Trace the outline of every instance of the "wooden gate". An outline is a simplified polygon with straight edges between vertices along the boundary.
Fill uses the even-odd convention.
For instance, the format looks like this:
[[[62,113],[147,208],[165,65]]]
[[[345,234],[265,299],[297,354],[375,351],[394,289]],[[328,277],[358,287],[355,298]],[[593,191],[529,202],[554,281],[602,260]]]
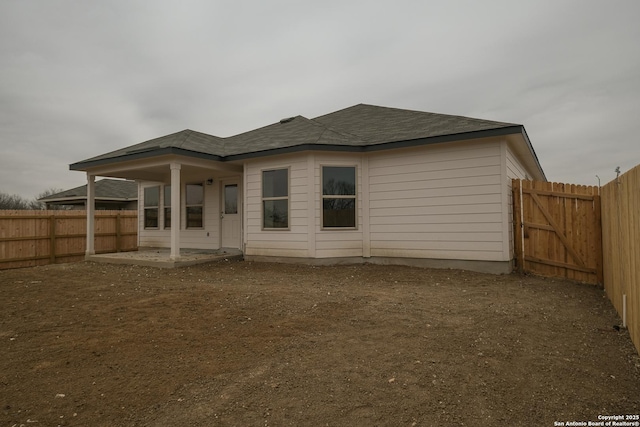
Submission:
[[[562,277],[586,283],[603,284],[602,257],[601,210],[600,204],[599,187],[534,181],[513,180],[514,246],[518,271],[553,277]]]

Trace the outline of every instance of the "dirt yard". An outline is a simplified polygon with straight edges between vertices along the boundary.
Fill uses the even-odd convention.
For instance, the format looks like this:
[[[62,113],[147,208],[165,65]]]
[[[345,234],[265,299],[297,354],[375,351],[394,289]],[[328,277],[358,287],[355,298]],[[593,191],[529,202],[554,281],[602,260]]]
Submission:
[[[601,288],[562,281],[518,276],[498,276],[450,270],[431,270],[392,266],[351,266],[319,267],[226,261],[173,270],[85,263],[0,271],[1,312],[0,317],[0,426],[474,426],[554,426],[554,422],[597,421],[599,415],[640,414],[640,360],[625,330],[616,331],[620,321]]]

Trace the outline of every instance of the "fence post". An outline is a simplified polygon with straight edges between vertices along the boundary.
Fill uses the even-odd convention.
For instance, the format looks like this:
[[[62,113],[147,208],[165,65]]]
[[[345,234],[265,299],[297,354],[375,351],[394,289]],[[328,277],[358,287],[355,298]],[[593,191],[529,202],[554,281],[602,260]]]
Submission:
[[[50,263],[53,264],[55,263],[56,255],[56,223],[55,214],[50,214],[49,217],[49,223],[50,245]]]
[[[522,200],[521,180],[517,179],[512,179],[513,203],[514,227],[514,249],[516,260],[518,273],[524,273],[524,256],[522,244],[523,236]]]
[[[603,259],[602,222],[602,218],[601,195],[594,195],[595,226],[596,234],[596,242],[595,246],[596,252],[596,274],[597,280],[600,285],[604,285]]]

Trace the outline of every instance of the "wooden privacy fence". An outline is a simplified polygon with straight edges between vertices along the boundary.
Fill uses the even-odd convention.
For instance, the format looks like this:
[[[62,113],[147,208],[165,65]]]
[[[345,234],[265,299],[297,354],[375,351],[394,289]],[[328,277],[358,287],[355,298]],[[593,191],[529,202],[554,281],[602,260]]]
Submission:
[[[612,303],[628,328],[632,340],[640,354],[640,164],[638,166],[605,185],[602,189],[602,208],[604,279],[605,290]]]
[[[84,259],[86,247],[86,211],[54,211],[0,210],[0,269],[26,267],[54,263],[78,261]],[[137,250],[137,211],[95,211],[95,253],[104,253]]]
[[[601,228],[599,187],[533,181],[513,180],[514,220],[514,246],[518,271],[553,277],[562,277],[582,282],[597,284],[603,284]]]

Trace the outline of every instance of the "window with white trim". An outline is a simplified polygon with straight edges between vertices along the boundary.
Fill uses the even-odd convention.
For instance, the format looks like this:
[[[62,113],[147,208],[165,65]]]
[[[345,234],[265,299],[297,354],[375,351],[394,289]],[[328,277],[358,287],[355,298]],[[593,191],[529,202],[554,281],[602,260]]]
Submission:
[[[332,166],[322,166],[322,224],[323,228],[356,228],[356,167]]]
[[[204,187],[202,183],[195,184],[186,184],[186,228],[203,228]]]
[[[289,229],[289,169],[276,169],[274,170],[266,170],[262,171],[262,203],[263,225],[264,229]]]
[[[160,195],[160,186],[155,186],[153,187],[148,187],[144,188],[144,229],[151,228],[158,228],[158,218]]]

